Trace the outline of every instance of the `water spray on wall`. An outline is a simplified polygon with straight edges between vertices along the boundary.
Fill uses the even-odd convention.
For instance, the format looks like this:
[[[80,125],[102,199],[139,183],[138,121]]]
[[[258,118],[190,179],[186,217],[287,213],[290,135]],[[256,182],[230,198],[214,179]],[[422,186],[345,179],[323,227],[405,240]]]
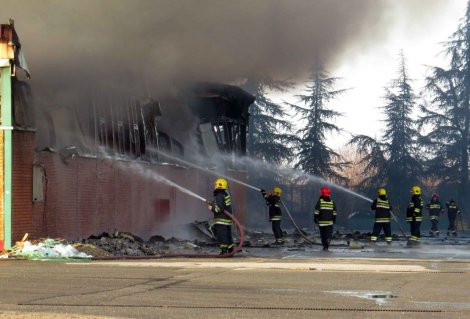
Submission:
[[[276,172],[279,172],[285,176],[294,176],[306,178],[307,180],[322,183],[338,189],[352,195],[369,202],[373,200],[351,190],[324,179],[320,177],[305,173],[298,170],[277,165],[274,165]],[[183,164],[212,174],[219,175],[229,180],[239,184],[256,191],[261,191],[261,189],[259,188],[224,174],[219,171],[211,170],[172,155],[160,150],[155,150],[156,152],[165,157]],[[263,161],[247,157],[240,157],[238,160],[243,164],[247,164],[266,169],[267,163]],[[233,160],[233,158],[226,155],[219,155],[226,160]],[[270,162],[268,166],[274,166]]]
[[[120,161],[108,154],[101,148],[101,154],[105,159],[113,161],[113,164],[127,170],[132,170],[132,172],[138,174],[143,177],[149,179],[158,183],[162,183],[175,188],[179,191],[203,202],[209,205],[213,203],[198,194],[157,173],[153,170],[144,167],[136,162]],[[165,254],[156,256],[156,258],[185,257],[203,258],[226,257],[230,257],[242,250],[245,235],[243,227],[239,221],[235,216],[224,210],[224,214],[234,221],[239,233],[239,243],[232,252],[221,255],[203,254]],[[133,258],[125,257],[131,259],[138,259],[139,255],[137,258]]]

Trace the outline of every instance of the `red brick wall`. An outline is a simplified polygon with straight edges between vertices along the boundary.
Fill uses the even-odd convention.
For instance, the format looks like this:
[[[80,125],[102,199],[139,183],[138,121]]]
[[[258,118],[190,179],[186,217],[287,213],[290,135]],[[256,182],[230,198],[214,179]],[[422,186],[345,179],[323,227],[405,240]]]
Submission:
[[[13,163],[12,178],[12,237],[13,243],[23,237],[24,233],[29,233],[30,237],[36,237],[39,231],[38,226],[42,217],[33,214],[32,193],[32,182],[34,147],[34,132],[26,131],[17,131],[13,131],[12,159]]]
[[[156,234],[167,234],[181,235],[181,226],[196,220],[205,220],[210,218],[211,214],[204,203],[178,191],[173,187],[168,186],[149,177],[149,172],[156,172],[206,198],[211,198],[214,176],[202,173],[196,170],[164,165],[141,163],[136,167],[143,167],[145,171],[129,167],[130,162],[122,161],[113,161],[75,156],[63,159],[60,154],[49,152],[34,152],[34,132],[15,131],[13,153],[13,240],[19,240],[26,232],[30,233],[30,238],[51,237],[73,240],[116,230],[131,232],[145,239]],[[45,202],[32,202],[32,181],[33,163],[43,166],[45,173]],[[239,216],[244,215],[245,203],[245,190],[230,182],[235,210]]]

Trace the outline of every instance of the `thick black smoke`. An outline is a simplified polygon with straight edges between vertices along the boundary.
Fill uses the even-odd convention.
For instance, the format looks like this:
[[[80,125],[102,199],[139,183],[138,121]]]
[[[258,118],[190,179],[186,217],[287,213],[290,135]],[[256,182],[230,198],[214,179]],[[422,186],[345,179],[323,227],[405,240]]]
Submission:
[[[100,84],[132,90],[144,83],[152,90],[167,89],[168,85],[187,80],[199,80],[228,82],[260,74],[265,74],[294,79],[302,75],[315,63],[321,63],[328,67],[332,67],[351,53],[350,48],[361,49],[386,38],[388,30],[397,22],[417,24],[436,10],[445,0],[183,0],[2,0],[0,19],[5,24],[10,17],[14,19],[32,72],[35,91],[52,94],[60,103],[62,94],[66,96],[77,87],[85,87]]]

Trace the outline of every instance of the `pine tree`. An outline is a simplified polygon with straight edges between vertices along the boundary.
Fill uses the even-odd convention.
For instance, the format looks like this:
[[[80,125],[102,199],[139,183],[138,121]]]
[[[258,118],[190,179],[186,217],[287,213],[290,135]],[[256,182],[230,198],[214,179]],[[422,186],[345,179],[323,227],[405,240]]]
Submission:
[[[428,162],[428,171],[442,179],[445,185],[457,185],[458,191],[458,201],[467,208],[470,206],[469,175],[470,128],[470,3],[469,1],[465,16],[458,29],[445,44],[445,52],[450,59],[448,68],[431,67],[432,74],[427,78],[426,90],[431,94],[430,106],[425,105],[421,107],[423,114],[420,124],[431,125],[432,129],[421,139],[422,144],[426,147],[431,157]]]
[[[267,95],[268,91],[272,89],[277,90],[282,90],[290,84],[284,81],[276,81],[265,77],[255,79],[250,79],[243,87],[257,98],[250,108],[250,113],[247,144],[248,154],[255,158],[265,160],[269,162],[278,163],[289,160],[293,155],[292,148],[289,146],[296,141],[291,133],[292,127],[291,123],[284,119],[288,117],[282,106],[269,99]]]
[[[338,173],[338,168],[346,164],[342,160],[341,156],[326,145],[326,134],[332,132],[339,132],[340,130],[337,126],[330,122],[342,114],[327,107],[329,103],[347,90],[343,89],[338,90],[334,89],[335,83],[338,79],[337,77],[332,77],[325,71],[320,68],[316,68],[311,74],[309,78],[310,82],[304,95],[297,95],[302,106],[290,104],[300,116],[300,121],[305,123],[304,127],[298,130],[299,142],[298,162],[295,166],[306,172],[328,179],[334,179],[337,181],[345,181],[344,177]]]
[[[405,201],[408,197],[410,187],[417,183],[421,175],[422,166],[417,155],[417,141],[419,133],[416,128],[416,122],[411,116],[416,102],[416,97],[412,89],[406,66],[404,55],[401,52],[398,77],[392,81],[391,86],[385,88],[384,105],[383,109],[386,117],[384,133],[379,141],[364,135],[356,136],[349,142],[358,146],[359,151],[365,154],[363,161],[367,164],[365,173],[375,172],[361,183],[363,189],[374,190],[379,187],[386,187],[390,195],[396,200]]]
[[[270,90],[282,91],[291,86],[288,81],[280,81],[264,76],[260,76],[256,78],[250,78],[242,87],[255,96],[256,100],[250,107],[250,112],[247,142],[247,153],[249,156],[266,162],[266,168],[272,167],[269,163],[281,164],[292,159],[293,154],[292,150],[296,140],[292,133],[292,124],[287,120],[288,116],[282,106],[272,101],[268,96]],[[251,183],[257,185],[269,191],[271,187],[278,186],[285,190],[282,177],[274,170],[268,169],[262,169],[257,165],[251,165],[251,160],[247,159],[246,169]],[[248,196],[248,204],[253,211],[267,210],[258,193],[250,192]],[[258,227],[265,224],[266,215],[262,214],[254,214],[250,220],[251,225]]]

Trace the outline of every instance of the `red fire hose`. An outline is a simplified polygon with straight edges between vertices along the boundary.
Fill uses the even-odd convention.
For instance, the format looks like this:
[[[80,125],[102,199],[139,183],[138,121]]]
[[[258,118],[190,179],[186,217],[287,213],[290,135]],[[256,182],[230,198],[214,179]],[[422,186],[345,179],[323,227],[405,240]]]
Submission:
[[[173,258],[225,258],[232,257],[242,249],[244,242],[244,237],[245,235],[243,227],[237,218],[236,218],[231,214],[228,211],[224,210],[225,215],[226,215],[233,220],[238,230],[240,236],[238,245],[232,252],[220,255],[218,254],[173,254],[164,254],[145,256],[113,256],[93,257],[92,260],[133,260],[150,259]]]

